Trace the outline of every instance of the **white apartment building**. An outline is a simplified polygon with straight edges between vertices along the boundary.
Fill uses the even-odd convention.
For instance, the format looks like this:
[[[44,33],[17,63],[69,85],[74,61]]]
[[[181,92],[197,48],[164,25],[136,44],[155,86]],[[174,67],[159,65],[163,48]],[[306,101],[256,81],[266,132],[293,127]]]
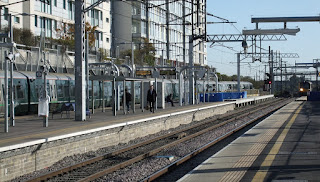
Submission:
[[[185,35],[183,32],[183,7],[185,10],[185,14],[187,15],[191,13],[191,3],[186,0],[184,8],[183,1],[166,1],[162,0],[156,1],[149,1],[137,2],[120,2],[112,1],[113,19],[113,53],[118,46],[121,52],[131,48],[129,43],[134,42],[136,48],[142,42],[142,38],[146,38],[153,44],[156,49],[156,56],[159,60],[162,55],[164,60],[169,60],[172,62],[184,63],[183,54],[183,50],[185,50],[185,60],[187,64],[189,61],[188,55],[189,45],[189,37],[191,34],[191,16],[186,16],[185,21],[186,22],[185,31]],[[194,64],[207,65],[206,54],[206,43],[204,42],[194,41]],[[206,23],[204,11],[205,0],[200,0],[201,15],[199,27],[194,26],[194,33],[204,33]],[[183,36],[185,36],[186,43],[183,45]],[[194,21],[196,21],[196,17],[194,14]],[[146,6],[148,3],[148,9]],[[169,21],[167,23],[167,17]]]
[[[57,38],[58,34],[56,30],[65,27],[64,24],[74,24],[75,8],[74,4],[74,0],[50,0],[48,4],[38,0],[31,0],[23,2],[12,5],[5,6],[2,10],[1,15],[1,27],[7,26],[8,22],[8,16],[4,16],[4,14],[12,14],[13,26],[17,28],[23,28],[30,29],[36,36],[40,36],[40,34],[45,32],[46,37],[51,38]],[[90,23],[91,26],[97,26],[95,46],[97,49],[101,48],[106,49],[109,53],[111,46],[111,24],[110,1],[108,0],[86,13],[86,22]],[[18,0],[1,0],[0,5],[4,5],[20,1]],[[85,7],[89,6],[97,0],[85,0]]]

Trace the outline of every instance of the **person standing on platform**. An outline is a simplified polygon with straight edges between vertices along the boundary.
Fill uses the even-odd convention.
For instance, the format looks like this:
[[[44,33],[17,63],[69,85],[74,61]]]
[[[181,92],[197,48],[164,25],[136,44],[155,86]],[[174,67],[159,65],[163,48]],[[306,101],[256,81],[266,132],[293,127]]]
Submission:
[[[147,96],[147,100],[149,103],[150,108],[150,112],[153,112],[154,114],[155,105],[157,94],[154,88],[153,89],[153,85],[150,85],[150,89],[148,91]]]
[[[132,95],[129,93],[127,89],[125,89],[125,95],[126,93],[125,97],[126,95],[126,100],[125,103],[126,101],[127,112],[129,113],[131,98],[132,100]]]

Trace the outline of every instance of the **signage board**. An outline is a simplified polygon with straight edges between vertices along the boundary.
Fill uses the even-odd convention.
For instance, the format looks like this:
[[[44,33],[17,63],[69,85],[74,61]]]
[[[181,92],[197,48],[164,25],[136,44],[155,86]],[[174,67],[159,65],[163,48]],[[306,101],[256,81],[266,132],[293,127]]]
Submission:
[[[136,70],[136,76],[150,76],[152,74],[151,71],[152,70]]]
[[[176,71],[174,70],[160,70],[160,75],[176,75]]]

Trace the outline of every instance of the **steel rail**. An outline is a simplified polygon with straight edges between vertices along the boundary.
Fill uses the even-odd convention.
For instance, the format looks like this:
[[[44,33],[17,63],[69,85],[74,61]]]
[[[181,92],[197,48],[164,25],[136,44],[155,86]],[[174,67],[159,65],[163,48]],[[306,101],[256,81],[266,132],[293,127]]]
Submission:
[[[180,159],[165,167],[156,172],[141,181],[147,182],[152,181],[169,172],[173,170],[178,166],[189,160],[198,154],[205,150],[214,145],[220,141],[229,137],[236,132],[240,130],[257,121],[262,118],[279,109],[285,105],[289,103],[290,102],[284,102],[286,103],[282,103],[281,105],[274,108],[270,111],[266,113],[254,118],[238,127],[222,136],[218,138],[217,138],[210,142],[204,145],[198,149],[188,154]]]
[[[107,174],[115,171],[128,166],[134,163],[142,160],[154,155],[167,148],[169,148],[186,141],[204,134],[210,131],[220,127],[236,120],[240,118],[242,118],[260,110],[263,109],[271,107],[272,106],[264,106],[266,107],[259,108],[240,115],[236,117],[227,120],[218,124],[202,130],[200,131],[185,137],[177,140],[168,144],[155,149],[146,153],[140,155],[127,161],[121,163],[115,166],[111,167],[80,180],[78,181],[81,182],[89,182],[99,178]],[[265,116],[265,114],[263,115],[258,117],[258,119],[253,120],[257,120]],[[276,103],[283,101],[281,100]],[[225,138],[221,138],[221,140],[223,139]],[[270,112],[266,113],[269,114]],[[233,131],[231,134],[234,133]]]

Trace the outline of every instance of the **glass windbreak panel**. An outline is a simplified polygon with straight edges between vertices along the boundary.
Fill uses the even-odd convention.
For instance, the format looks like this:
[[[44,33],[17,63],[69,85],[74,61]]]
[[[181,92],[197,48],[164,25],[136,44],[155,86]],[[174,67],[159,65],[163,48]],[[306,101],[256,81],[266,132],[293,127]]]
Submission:
[[[99,82],[94,82],[94,96],[97,97],[99,96],[100,89]]]

